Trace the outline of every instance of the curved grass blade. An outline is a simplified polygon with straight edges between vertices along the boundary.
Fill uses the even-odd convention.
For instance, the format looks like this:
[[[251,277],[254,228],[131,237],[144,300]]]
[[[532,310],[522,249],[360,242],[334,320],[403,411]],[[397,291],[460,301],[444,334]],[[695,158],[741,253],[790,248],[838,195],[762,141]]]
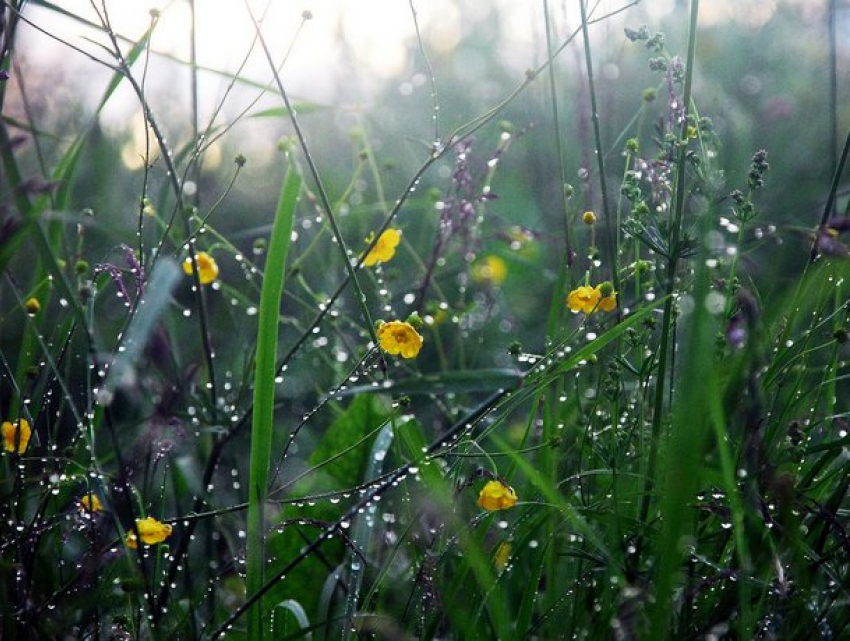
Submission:
[[[343,639],[350,639],[357,608],[365,570],[363,562],[357,555],[350,553],[348,592],[347,596],[343,634]],[[394,429],[391,423],[384,426],[379,433],[372,448],[370,457],[365,471],[364,482],[380,477],[382,473],[386,456],[393,439]],[[371,507],[367,507],[365,513],[358,516],[351,542],[361,551],[367,550],[372,539],[378,504],[373,503]]]
[[[276,605],[275,610],[284,610],[285,612],[281,613],[280,617],[286,617],[286,612],[290,613],[295,620],[302,631],[304,631],[304,637],[308,641],[312,641],[312,634],[309,630],[311,626],[306,612],[299,602],[292,599],[288,599]],[[280,634],[286,634],[287,631],[285,622],[281,631],[277,629],[278,624],[276,616],[273,632],[276,638],[280,638]]]

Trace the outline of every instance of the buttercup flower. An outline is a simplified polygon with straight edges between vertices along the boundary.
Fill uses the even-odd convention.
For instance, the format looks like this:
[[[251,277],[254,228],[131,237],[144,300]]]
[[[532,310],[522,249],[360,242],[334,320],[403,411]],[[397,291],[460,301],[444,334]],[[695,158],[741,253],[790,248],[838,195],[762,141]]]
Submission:
[[[597,289],[587,286],[581,286],[576,289],[571,291],[567,298],[567,304],[571,311],[576,313],[581,312],[588,314],[592,313],[596,307],[601,297],[601,293]]]
[[[476,282],[497,285],[501,284],[505,280],[508,271],[504,260],[498,256],[492,255],[488,255],[472,268],[472,277]]]
[[[379,262],[387,262],[392,259],[400,242],[401,233],[398,229],[388,228],[381,235],[375,244],[365,257],[363,261],[363,265],[368,267],[373,266]]]
[[[161,522],[151,517],[143,519],[136,519],[136,525],[143,544],[150,545],[160,543],[167,539],[172,533],[172,526]],[[134,549],[138,548],[138,541],[135,532],[131,530],[127,533],[126,542],[127,546]]]
[[[26,451],[31,435],[31,429],[27,420],[23,418],[14,423],[7,421],[2,423],[2,430],[4,442],[4,447],[7,452],[16,452],[21,455]]]
[[[202,285],[206,285],[212,283],[218,278],[219,270],[217,263],[212,256],[205,252],[197,252],[196,257],[199,273],[199,280]],[[191,257],[187,257],[183,264],[184,272],[188,275],[193,274],[193,267]]]
[[[35,297],[31,297],[25,301],[24,306],[26,313],[31,316],[34,316],[39,313],[41,309],[41,305],[39,300]]]
[[[585,211],[582,217],[582,221],[587,225],[594,225],[596,221],[596,216],[594,212],[590,211]]]
[[[508,509],[514,506],[517,502],[518,498],[513,488],[504,484],[497,480],[490,480],[485,485],[479,494],[478,501],[478,505],[482,508],[489,511],[494,511]]]
[[[605,282],[595,287],[585,286],[581,286],[570,292],[567,298],[567,305],[575,313],[582,312],[586,314],[590,314],[596,311],[602,311],[609,312],[614,310],[617,305],[616,293],[609,282]]]
[[[91,512],[91,513],[103,511],[103,506],[97,495],[93,494],[87,494],[82,497],[79,502],[79,508],[81,512]]]
[[[494,558],[494,564],[498,572],[503,571],[509,561],[511,552],[511,544],[507,542],[502,542],[497,549]]]
[[[383,322],[377,327],[377,334],[380,346],[387,353],[393,355],[400,355],[404,358],[413,358],[417,356],[423,344],[423,338],[410,323],[399,321]]]

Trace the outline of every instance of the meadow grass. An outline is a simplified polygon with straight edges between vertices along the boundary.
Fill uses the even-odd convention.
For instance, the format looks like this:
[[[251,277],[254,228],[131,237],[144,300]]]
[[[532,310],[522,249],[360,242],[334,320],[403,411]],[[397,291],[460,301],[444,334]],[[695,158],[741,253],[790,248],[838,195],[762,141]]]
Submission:
[[[838,145],[837,45],[829,38],[831,177],[815,186],[816,214],[789,224],[770,199],[772,175],[791,176],[759,144],[738,167],[724,148],[731,112],[701,100],[700,69],[714,62],[701,46],[700,2],[691,0],[669,27],[679,52],[653,27],[634,25],[614,31],[622,49],[639,58],[651,86],[635,95],[600,74],[603,30],[638,5],[578,2],[571,23],[547,0],[539,7],[543,57],[471,117],[448,109],[470,86],[446,86],[415,0],[407,2],[416,36],[411,45],[422,74],[424,143],[398,128],[415,162],[392,162],[379,116],[360,112],[348,136],[329,126],[336,109],[289,97],[285,63],[316,17],[306,10],[282,60],[270,48],[271,27],[245,2],[255,32],[236,73],[200,67],[193,0],[190,60],[171,62],[190,74],[189,140],[172,149],[168,132],[183,127],[154,105],[149,77],[160,13],[136,39],[115,32],[110,15],[118,3],[91,1],[92,20],[42,0],[18,1],[4,8],[0,214],[0,405],[3,427],[0,605],[3,639],[207,639],[466,638],[533,639],[846,638],[848,632],[848,324],[845,167],[850,144]],[[68,52],[111,74],[93,110],[68,134],[45,127],[15,40],[52,12],[93,30],[102,38],[95,54],[67,40]],[[132,93],[145,120],[142,166],[123,168],[98,123],[119,91]],[[229,173],[206,168],[219,144],[239,146],[240,127],[256,121],[267,127],[269,166],[253,170],[250,153],[236,155]],[[206,123],[199,104],[200,74],[217,74],[224,88]],[[266,62],[265,82],[242,72],[253,55]],[[224,120],[240,90],[252,96],[234,119]],[[123,223],[86,203],[119,203]],[[828,3],[827,24],[836,29],[836,3]],[[605,101],[627,104],[615,117]]]

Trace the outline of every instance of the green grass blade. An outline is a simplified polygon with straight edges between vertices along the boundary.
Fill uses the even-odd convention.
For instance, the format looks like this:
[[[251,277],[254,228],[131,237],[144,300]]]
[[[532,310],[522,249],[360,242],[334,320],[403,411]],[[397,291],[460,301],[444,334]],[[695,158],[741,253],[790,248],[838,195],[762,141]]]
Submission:
[[[274,631],[277,638],[287,633],[287,612],[296,620],[299,627],[304,633],[304,638],[308,641],[312,641],[312,634],[308,631],[311,626],[306,612],[299,602],[292,599],[287,599],[276,605],[274,610],[279,611],[280,618],[284,619],[284,623],[280,624],[275,617]],[[284,629],[278,631],[278,624]]]
[[[343,633],[343,639],[350,639],[357,608],[365,570],[362,560],[350,552],[348,592]],[[372,479],[379,477],[383,471],[384,463],[389,448],[393,441],[394,431],[392,424],[386,424],[379,433],[372,448],[371,453],[365,472],[364,481],[368,482]],[[373,537],[373,533],[377,519],[377,508],[379,504],[372,504],[364,514],[358,516],[353,534],[352,541],[357,548],[365,553]]]
[[[255,367],[254,407],[251,440],[249,498],[246,561],[246,593],[250,599],[263,585],[265,505],[274,419],[276,361],[279,313],[283,289],[286,258],[291,237],[294,215],[301,186],[301,177],[290,167],[284,177],[270,241],[260,300]],[[248,623],[249,639],[262,639],[263,604],[259,598],[250,610]]]
[[[126,329],[122,349],[116,355],[110,367],[102,388],[109,398],[122,380],[133,371],[144,347],[171,300],[171,293],[180,278],[181,270],[173,259],[164,258],[156,264],[135,313]]]

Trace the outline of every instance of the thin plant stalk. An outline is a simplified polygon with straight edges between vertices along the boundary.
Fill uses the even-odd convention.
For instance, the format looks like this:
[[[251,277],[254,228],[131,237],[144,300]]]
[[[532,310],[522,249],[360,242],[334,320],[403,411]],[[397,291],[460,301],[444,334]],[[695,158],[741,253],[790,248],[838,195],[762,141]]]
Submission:
[[[278,73],[260,26],[246,1],[245,5],[253,23],[258,37],[272,72],[279,93],[285,104],[289,118],[294,130],[311,176],[314,182],[322,205],[342,254],[342,259],[355,292],[355,296],[364,318],[369,336],[375,345],[379,343],[373,321],[353,263],[349,255],[349,251],[338,226],[332,205],[311,153],[291,102]]]
[[[668,297],[664,305],[656,376],[656,383],[648,466],[639,513],[639,522],[645,526],[648,518],[655,478],[658,455],[661,439],[662,425],[665,414],[665,385],[668,374],[668,359],[670,359],[672,326],[674,321],[673,312],[673,297],[679,260],[681,256],[680,239],[686,193],[686,176],[687,172],[686,151],[683,145],[677,160],[677,166],[674,219],[671,226],[669,246],[670,250],[667,262],[665,293]],[[683,103],[690,108],[699,8],[699,0],[692,0],[691,7]],[[686,139],[688,122],[686,117],[681,125],[681,139]],[[641,545],[638,549],[638,558],[645,540],[641,537]]]
[[[611,272],[612,284],[616,293],[620,291],[617,263],[618,257],[618,231],[615,227],[610,213],[604,156],[599,119],[589,33],[586,0],[580,0],[580,5],[582,22],[581,27],[583,37],[585,62],[591,106],[591,118],[594,136],[595,152],[600,185],[600,195],[602,202],[602,212],[606,230],[605,238],[611,263]]]
[[[551,20],[548,0],[543,1],[546,36],[550,101],[552,109],[553,125],[553,132],[558,162],[561,192],[560,196],[563,208],[564,241],[565,245],[565,262],[567,266],[571,266],[573,261],[573,252],[570,237],[570,224],[568,210],[568,195],[566,189],[566,172],[561,144],[560,122],[555,75],[555,70]]]

